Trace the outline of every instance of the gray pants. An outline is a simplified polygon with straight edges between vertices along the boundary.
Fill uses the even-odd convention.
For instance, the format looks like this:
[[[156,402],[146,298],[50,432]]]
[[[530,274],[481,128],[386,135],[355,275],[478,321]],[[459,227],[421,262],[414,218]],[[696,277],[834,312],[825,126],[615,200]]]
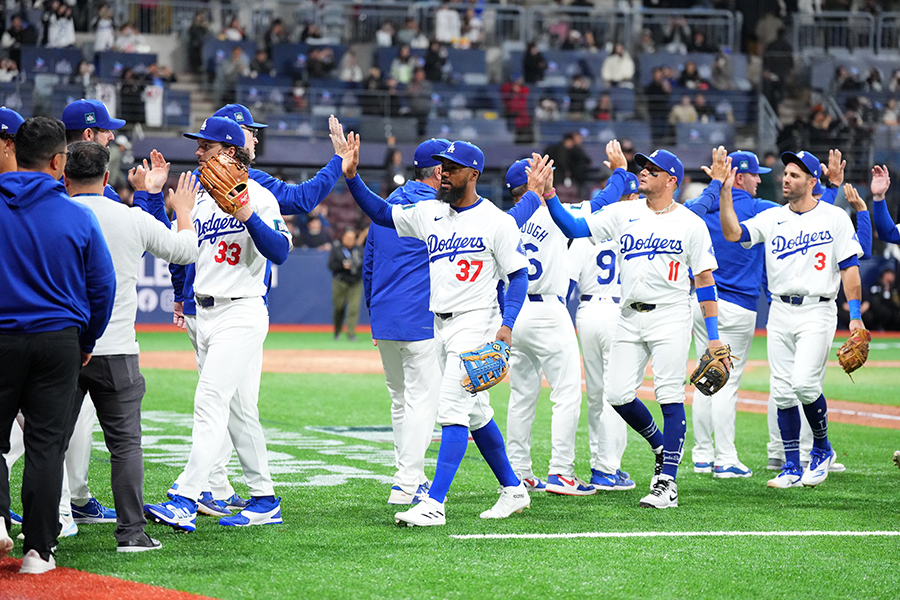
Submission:
[[[335,277],[332,283],[333,317],[335,338],[339,335],[346,318],[346,329],[348,336],[354,336],[360,312],[361,301],[363,288],[361,280],[354,283],[349,283]]]
[[[81,371],[78,383],[79,399],[83,398],[86,392],[90,392],[111,458],[111,484],[117,517],[115,536],[119,543],[140,537],[147,522],[143,513],[143,498],[142,491],[144,470],[141,445],[141,402],[145,392],[145,381],[139,370],[138,355],[93,356],[91,360]]]

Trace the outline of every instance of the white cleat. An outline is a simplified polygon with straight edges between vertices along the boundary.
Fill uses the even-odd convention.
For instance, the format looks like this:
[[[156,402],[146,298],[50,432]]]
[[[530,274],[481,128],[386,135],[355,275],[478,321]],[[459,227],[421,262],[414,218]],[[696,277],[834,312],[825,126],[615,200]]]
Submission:
[[[787,488],[802,487],[801,478],[803,473],[801,469],[795,466],[793,462],[786,462],[778,476],[767,482],[767,487],[783,489]]]
[[[480,518],[487,519],[497,519],[506,518],[515,513],[521,513],[525,509],[530,507],[530,497],[524,483],[520,481],[519,485],[515,486],[506,486],[501,489],[500,498],[492,508],[480,514]]]
[[[25,554],[19,572],[21,574],[43,574],[56,568],[55,559],[51,553],[49,560],[44,560],[36,550],[32,549]]]
[[[671,507],[678,507],[678,501],[677,484],[674,479],[666,475],[660,475],[654,483],[650,493],[640,500],[640,507],[645,508],[650,508],[665,509]]]
[[[429,497],[424,497],[419,503],[409,510],[395,514],[395,522],[399,525],[405,525],[409,527],[418,526],[434,526],[445,525],[446,521],[444,509],[444,504],[437,501]]]
[[[810,453],[810,462],[808,466],[804,471],[801,478],[802,485],[809,487],[814,487],[824,482],[828,475],[829,469],[836,459],[836,454],[833,449],[827,451],[815,448]]]

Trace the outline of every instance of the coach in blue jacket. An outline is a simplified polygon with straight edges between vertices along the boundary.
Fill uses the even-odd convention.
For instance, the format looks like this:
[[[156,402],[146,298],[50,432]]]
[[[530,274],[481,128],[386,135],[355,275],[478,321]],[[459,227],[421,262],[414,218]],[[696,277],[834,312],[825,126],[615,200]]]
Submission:
[[[388,502],[395,505],[415,504],[428,488],[428,481],[424,473],[424,456],[431,441],[435,422],[440,379],[433,376],[440,371],[433,330],[434,317],[429,308],[430,286],[428,256],[425,243],[418,239],[398,236],[396,230],[372,224],[368,233],[363,261],[363,281],[366,304],[369,309],[373,341],[379,348],[392,405],[391,412],[397,468]],[[441,180],[441,163],[431,157],[449,148],[450,141],[442,139],[430,139],[419,145],[414,154],[415,178],[394,191],[386,200],[392,204],[414,204],[423,200],[433,200]]]
[[[66,141],[64,125],[56,119],[37,117],[25,121],[14,136],[18,171],[0,174],[0,307],[0,413],[0,455],[8,451],[11,425],[20,409],[27,422],[25,433],[26,460],[21,494],[24,508],[24,558],[20,573],[43,573],[56,567],[52,552],[60,529],[58,515],[64,453],[80,404],[76,407],[75,390],[81,366],[88,364],[96,341],[105,330],[111,314],[115,292],[115,274],[111,257],[97,220],[89,209],[72,201],[61,181],[66,161]],[[6,463],[0,459],[0,558],[12,548],[8,535],[10,496]]]

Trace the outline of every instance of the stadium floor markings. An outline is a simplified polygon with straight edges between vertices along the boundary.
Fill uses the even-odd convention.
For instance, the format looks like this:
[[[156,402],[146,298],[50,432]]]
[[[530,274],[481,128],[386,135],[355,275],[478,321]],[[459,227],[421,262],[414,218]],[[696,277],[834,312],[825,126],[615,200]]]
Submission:
[[[471,534],[449,535],[453,539],[465,540],[520,539],[564,539],[587,538],[663,538],[670,537],[674,538],[687,537],[900,537],[900,531],[716,531],[670,532],[659,531],[657,532],[592,532],[568,533],[494,534]]]

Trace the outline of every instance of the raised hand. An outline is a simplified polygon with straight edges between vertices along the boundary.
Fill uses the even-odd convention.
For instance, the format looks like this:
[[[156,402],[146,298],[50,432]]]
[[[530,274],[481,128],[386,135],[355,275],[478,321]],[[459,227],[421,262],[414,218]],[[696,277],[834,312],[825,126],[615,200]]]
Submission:
[[[553,161],[547,155],[541,156],[535,152],[529,160],[529,166],[526,170],[528,174],[528,178],[527,189],[536,193],[541,196],[549,192],[552,188],[552,165]]]
[[[832,185],[839,186],[843,183],[844,177],[844,170],[846,166],[846,160],[842,160],[842,152],[838,149],[833,149],[829,151],[829,159],[827,167],[824,163],[820,163],[823,175],[827,177],[829,181]]]
[[[329,117],[329,136],[332,142],[334,148],[335,154],[339,156],[343,159],[347,159],[348,147],[347,140],[344,135],[343,127],[339,120],[332,114]]]
[[[858,212],[868,210],[865,201],[862,199],[857,191],[851,184],[844,184],[844,192],[849,204]]]
[[[701,166],[701,168],[707,176],[714,180],[724,182],[728,174],[731,170],[731,161],[724,146],[720,146],[712,151],[712,167]]]
[[[881,166],[875,165],[872,170],[872,182],[870,188],[874,198],[877,201],[883,200],[890,186],[890,181],[889,172],[886,166]]]
[[[200,190],[200,184],[198,179],[190,172],[183,172],[180,176],[176,188],[169,188],[168,195],[168,203],[175,211],[177,215],[189,215],[194,206],[196,197]],[[165,170],[168,172],[168,163]]]
[[[342,155],[342,168],[344,176],[348,179],[356,177],[359,160],[360,141],[358,133],[350,132],[345,140],[346,148],[346,155]]]
[[[151,151],[149,170],[146,159],[143,162],[143,169],[145,172],[145,189],[150,193],[158,193],[162,191],[168,179],[170,166],[170,163],[166,162],[162,154],[155,149]]]
[[[726,163],[726,171],[727,173],[722,183],[722,190],[725,191],[726,189],[730,192],[733,186],[735,178],[736,178],[737,168],[732,168],[732,158],[728,156]]]
[[[132,187],[136,191],[147,191],[146,184],[146,178],[148,170],[147,163],[145,159],[142,165],[137,165],[129,170],[127,178]]]
[[[607,143],[606,148],[606,152],[608,160],[604,161],[604,165],[611,170],[615,170],[617,168],[627,169],[627,161],[621,149],[621,146],[618,140],[614,139]]]

